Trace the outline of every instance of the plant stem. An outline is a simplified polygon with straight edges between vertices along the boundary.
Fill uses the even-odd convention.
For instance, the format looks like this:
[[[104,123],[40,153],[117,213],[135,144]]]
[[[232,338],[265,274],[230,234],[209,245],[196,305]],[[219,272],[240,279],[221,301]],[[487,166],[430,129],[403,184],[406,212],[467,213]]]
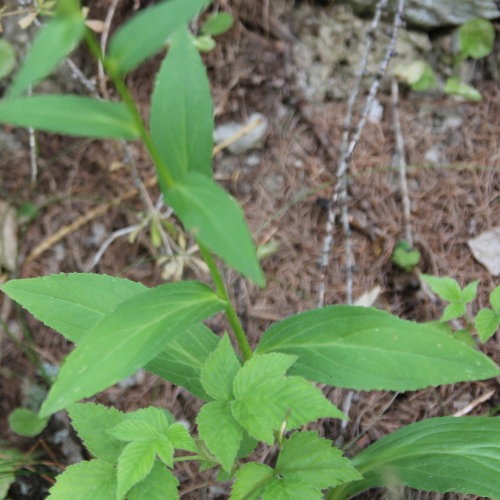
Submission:
[[[226,315],[234,333],[237,342],[245,361],[251,359],[253,354],[246,335],[228,294],[226,287],[220,274],[214,259],[210,252],[204,245],[197,241],[200,251],[200,252],[208,267],[214,282],[218,296],[222,299],[226,301],[227,305],[226,310]]]

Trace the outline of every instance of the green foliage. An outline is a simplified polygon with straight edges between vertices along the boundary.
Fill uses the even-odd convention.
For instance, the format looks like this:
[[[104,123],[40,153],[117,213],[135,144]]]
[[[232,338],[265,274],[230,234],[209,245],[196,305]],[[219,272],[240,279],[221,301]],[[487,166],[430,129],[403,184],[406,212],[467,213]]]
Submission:
[[[459,43],[461,56],[477,59],[483,58],[489,55],[492,51],[494,46],[495,30],[491,22],[484,19],[472,19],[461,26],[458,30]]]
[[[222,12],[217,14],[210,16],[205,23],[201,26],[201,31],[204,35],[208,35],[215,36],[222,34],[229,30],[233,26],[234,22],[234,18],[230,13]]]
[[[413,249],[408,242],[404,240],[400,240],[397,244],[394,250],[392,257],[392,262],[397,265],[401,268],[406,271],[411,271],[420,261],[421,255],[418,249]]]
[[[500,286],[497,286],[491,293],[489,298],[491,307],[491,309],[485,308],[479,311],[475,318],[475,327],[481,342],[486,342],[495,332],[500,326]]]
[[[478,102],[482,101],[482,95],[473,87],[467,84],[460,81],[458,77],[454,77],[447,79],[444,88],[444,92],[448,94],[455,95],[462,97],[467,100],[472,101]]]
[[[429,64],[424,61],[413,61],[409,63],[402,63],[397,65],[394,70],[395,75],[410,86],[412,90],[419,91],[424,91],[437,87],[437,81],[433,71]]]
[[[8,419],[10,428],[16,433],[22,436],[32,437],[41,433],[46,426],[48,419],[39,417],[36,413],[29,409],[25,408],[17,408],[10,414]]]
[[[16,56],[15,51],[12,45],[8,42],[6,40],[0,39],[0,79],[4,78],[11,73],[15,66],[16,60]]]

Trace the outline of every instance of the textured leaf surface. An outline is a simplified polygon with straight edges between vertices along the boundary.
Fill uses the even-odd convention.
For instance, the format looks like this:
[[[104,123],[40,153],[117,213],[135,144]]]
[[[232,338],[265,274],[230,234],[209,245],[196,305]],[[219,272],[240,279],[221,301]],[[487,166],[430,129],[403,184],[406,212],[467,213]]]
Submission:
[[[167,203],[171,205],[175,212],[187,229],[191,230],[201,242],[218,255],[230,265],[259,285],[263,285],[265,281],[256,254],[255,247],[249,232],[241,209],[237,202],[218,185],[207,177],[198,173],[188,173],[181,181],[164,193]]]
[[[118,304],[147,290],[144,285],[132,281],[99,274],[72,273],[70,274],[59,274],[36,278],[10,280],[1,287],[2,291],[25,308],[38,319],[48,326],[55,329],[69,340],[78,343],[90,328],[96,324],[106,315],[112,312]]]
[[[210,354],[218,345],[220,338],[202,323],[185,330],[175,339],[157,356],[145,366],[146,370],[159,376],[177,385],[182,386],[201,399],[206,400],[211,399],[203,388],[200,380],[201,374],[201,368]]]
[[[225,334],[215,351],[213,351],[201,369],[201,381],[206,392],[212,397],[217,400],[224,401],[229,401],[233,395],[232,387],[234,378],[240,369],[240,363],[235,353],[227,334]]]
[[[219,299],[212,290],[198,282],[180,282],[162,285],[146,291],[123,302],[86,334],[83,340],[67,358],[55,383],[41,409],[41,415],[48,415],[83,397],[88,397],[130,375],[146,364],[173,339],[190,327],[224,308],[226,303]]]
[[[499,498],[500,484],[500,418],[478,417],[444,417],[425,420],[402,428],[371,445],[353,459],[352,463],[364,476],[364,480],[338,487],[327,498],[344,498],[370,487],[381,486],[390,483],[399,483],[426,491],[447,492],[456,492],[479,495],[489,498]]]
[[[321,500],[323,497],[321,490],[299,480],[287,477],[274,479],[265,490],[261,500]]]
[[[122,74],[129,72],[147,58],[163,48],[169,37],[178,29],[183,26],[205,6],[210,0],[171,0],[159,3],[152,7],[142,10],[121,27],[117,31],[110,41],[109,47],[108,64],[112,71]]]
[[[350,481],[362,479],[361,475],[351,464],[347,458],[342,457],[342,452],[337,448],[332,447],[332,442],[326,439],[319,438],[317,432],[295,432],[284,444],[279,455],[275,471],[282,476],[302,481],[320,490]]]
[[[95,457],[106,461],[110,463],[116,463],[126,444],[111,436],[108,431],[115,427],[125,418],[124,414],[115,408],[91,403],[80,404],[76,402],[67,409],[73,425],[86,447]]]
[[[14,98],[0,101],[0,122],[22,127],[32,127],[41,130],[65,135],[104,138],[133,139],[137,138],[139,134],[133,118],[124,104],[115,102],[103,101],[86,97],[70,95],[37,95],[39,96]]]
[[[50,21],[37,33],[20,69],[16,75],[7,93],[7,98],[18,97],[23,93],[32,85],[37,83],[52,72],[56,67],[75,47],[84,33],[85,26],[83,18],[79,14],[68,16],[60,16],[56,17]]]
[[[447,277],[439,277],[423,274],[421,276],[429,285],[432,291],[440,297],[445,300],[452,302],[461,301],[462,297],[462,291],[458,283],[455,279]]]
[[[153,407],[149,407],[126,415],[125,418],[109,431],[109,434],[122,441],[150,440],[165,435],[170,424],[164,411],[158,408]]]
[[[479,311],[475,318],[475,326],[481,341],[481,342],[485,342],[493,335],[500,325],[500,314],[490,309],[486,308]]]
[[[477,59],[485,57],[493,51],[495,36],[495,31],[494,27],[490,21],[483,19],[473,19],[461,25],[458,31],[459,38],[460,50],[464,56]]]
[[[150,126],[152,139],[162,158],[174,179],[180,179],[186,172],[198,172],[210,177],[212,173],[211,162],[213,143],[213,115],[211,94],[205,68],[188,32],[183,29],[178,31],[173,38],[171,46],[157,76],[152,101]]]
[[[500,286],[497,286],[491,293],[489,298],[491,306],[492,306],[493,310],[500,314]]]
[[[198,415],[197,420],[198,428],[200,436],[205,442],[210,451],[220,462],[225,470],[230,472],[236,458],[239,449],[243,434],[243,430],[233,417],[228,403],[215,401],[207,404],[202,407]]]
[[[166,500],[164,499],[174,500],[179,498],[177,488],[179,483],[175,475],[158,461],[155,462],[151,471],[147,477],[132,488],[127,495],[127,500]]]
[[[254,462],[250,462],[241,467],[236,474],[236,479],[233,485],[231,493],[230,500],[256,500],[258,499],[263,488],[273,480],[275,472],[272,468],[266,465]]]
[[[414,390],[428,386],[470,380],[478,380],[497,376],[500,370],[489,358],[457,341],[447,334],[431,327],[403,320],[376,309],[351,306],[329,306],[293,316],[272,326],[263,336],[255,353],[266,353],[274,351],[299,356],[288,373],[303,376],[309,380],[359,390],[392,390],[399,391]]]
[[[49,500],[81,500],[114,499],[116,495],[117,482],[116,477],[116,469],[110,464],[101,460],[93,460],[88,462],[81,462],[77,464],[69,466],[61,475],[57,476],[56,484],[50,490]]]

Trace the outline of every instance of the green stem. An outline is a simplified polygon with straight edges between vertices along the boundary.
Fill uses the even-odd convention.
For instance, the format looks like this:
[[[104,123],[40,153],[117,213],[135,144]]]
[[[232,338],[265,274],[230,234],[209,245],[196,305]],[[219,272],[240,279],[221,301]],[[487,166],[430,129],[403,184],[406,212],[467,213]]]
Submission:
[[[222,278],[220,274],[214,259],[208,249],[204,245],[197,241],[201,253],[208,267],[215,285],[217,294],[221,299],[225,300],[227,304],[226,311],[226,315],[234,333],[237,342],[245,361],[251,359],[253,354],[247,338],[237,314],[233,306]]]

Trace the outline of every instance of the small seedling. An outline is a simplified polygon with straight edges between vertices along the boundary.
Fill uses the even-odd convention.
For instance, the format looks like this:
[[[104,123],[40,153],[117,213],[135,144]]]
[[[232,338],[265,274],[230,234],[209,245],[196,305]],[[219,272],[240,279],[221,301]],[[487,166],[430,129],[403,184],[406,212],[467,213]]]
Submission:
[[[394,250],[392,257],[392,262],[401,268],[406,271],[412,271],[414,267],[418,265],[420,261],[421,255],[418,249],[413,248],[406,240],[400,240],[397,244]]]

